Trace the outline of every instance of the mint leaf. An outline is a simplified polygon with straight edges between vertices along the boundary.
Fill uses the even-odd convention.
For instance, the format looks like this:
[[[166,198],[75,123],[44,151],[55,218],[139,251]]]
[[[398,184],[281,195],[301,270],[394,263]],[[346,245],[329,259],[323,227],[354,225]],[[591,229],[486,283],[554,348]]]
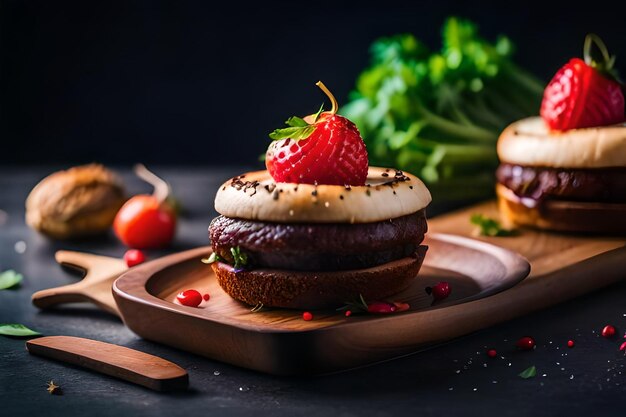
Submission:
[[[496,220],[483,215],[484,214],[475,214],[470,217],[470,222],[478,226],[478,233],[483,236],[497,237],[501,237],[512,236],[516,235],[516,231],[503,228],[500,223]]]
[[[524,379],[532,378],[536,376],[537,370],[536,372],[536,368],[534,365],[530,367],[521,372],[518,376]]]
[[[289,127],[275,130],[269,134],[269,137],[274,140],[290,139],[295,140],[300,140],[308,138],[315,130],[316,126],[312,125],[306,125],[308,126],[296,127]]]
[[[42,334],[38,332],[33,330],[32,330],[25,326],[21,324],[0,324],[0,335],[11,336],[23,337],[30,336],[37,336]]]
[[[309,125],[305,120],[297,116],[292,116],[284,123],[291,127],[305,127]]]
[[[23,276],[13,270],[8,270],[0,273],[0,290],[7,289],[14,287],[20,284],[23,280]]]
[[[233,266],[235,270],[242,269],[247,265],[247,263],[248,259],[246,254],[242,252],[241,251],[239,247],[238,246],[236,247],[231,247],[230,251],[233,257],[234,262]]]

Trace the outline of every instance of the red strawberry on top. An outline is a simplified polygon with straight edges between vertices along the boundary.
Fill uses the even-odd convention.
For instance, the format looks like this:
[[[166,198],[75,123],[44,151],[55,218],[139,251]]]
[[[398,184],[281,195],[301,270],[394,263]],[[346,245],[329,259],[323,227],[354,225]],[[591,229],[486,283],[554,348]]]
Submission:
[[[269,135],[273,140],[266,153],[266,165],[269,172],[276,182],[339,185],[365,185],[368,169],[368,157],[365,145],[356,126],[349,119],[336,114],[338,102],[322,82],[316,83],[328,96],[332,104],[331,112],[319,112],[304,118],[292,117],[285,123],[290,127],[276,130]]]
[[[625,121],[625,102],[621,84],[611,74],[614,61],[614,57],[610,57],[604,44],[596,35],[588,35],[585,41],[584,55],[586,61],[576,58],[572,59],[558,71],[545,89],[540,114],[549,127],[554,130],[565,130],[615,124]],[[598,63],[591,59],[590,50],[594,41],[603,55],[603,62]]]

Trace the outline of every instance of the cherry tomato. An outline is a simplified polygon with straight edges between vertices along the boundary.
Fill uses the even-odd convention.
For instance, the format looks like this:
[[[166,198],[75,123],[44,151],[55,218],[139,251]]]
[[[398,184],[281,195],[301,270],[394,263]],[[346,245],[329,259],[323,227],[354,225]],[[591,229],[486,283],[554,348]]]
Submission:
[[[155,197],[148,195],[136,195],[128,200],[120,209],[115,217],[113,226],[116,236],[128,247],[140,249],[164,247],[171,243],[175,233],[176,225],[176,217],[174,212],[167,203],[159,203]]]
[[[198,307],[201,303],[203,299],[202,295],[198,291],[193,289],[189,289],[182,292],[177,295],[177,300],[183,305],[193,307]]]
[[[144,262],[146,258],[143,252],[139,250],[135,249],[130,249],[126,251],[124,255],[124,259],[126,263],[129,268],[142,263]]]

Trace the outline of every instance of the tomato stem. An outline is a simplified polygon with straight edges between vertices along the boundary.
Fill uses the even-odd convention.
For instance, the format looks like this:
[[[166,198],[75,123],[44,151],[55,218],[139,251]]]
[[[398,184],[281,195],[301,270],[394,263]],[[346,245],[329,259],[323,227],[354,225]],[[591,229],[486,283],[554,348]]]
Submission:
[[[335,114],[337,114],[336,113],[338,109],[338,102],[330,91],[324,84],[322,81],[319,81],[315,84],[327,95],[331,102],[331,108],[330,113]]]
[[[591,33],[586,36],[584,43],[584,46],[583,50],[585,63],[590,66],[598,66],[593,59],[591,52],[594,43],[602,54],[603,62],[600,66],[602,70],[606,71],[610,71],[613,66],[615,61],[615,57],[610,55],[606,46],[600,37],[595,34]]]
[[[136,175],[140,178],[152,185],[154,189],[153,195],[159,204],[161,204],[169,197],[170,193],[170,187],[168,183],[150,171],[142,164],[136,164],[133,169]]]

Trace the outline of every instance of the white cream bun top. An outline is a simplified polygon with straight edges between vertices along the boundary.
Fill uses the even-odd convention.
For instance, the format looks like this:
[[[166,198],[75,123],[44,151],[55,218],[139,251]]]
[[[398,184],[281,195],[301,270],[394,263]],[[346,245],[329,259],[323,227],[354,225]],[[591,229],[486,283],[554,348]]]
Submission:
[[[551,132],[540,117],[533,117],[520,120],[507,127],[500,136],[497,146],[497,151],[501,162],[525,166],[535,166],[551,168],[562,168],[585,169],[597,168],[626,167],[626,124],[578,129],[561,132]]]
[[[244,174],[226,181],[218,190],[215,201],[215,210],[226,217],[262,221],[284,223],[369,223],[383,221],[414,213],[426,207],[431,201],[431,194],[422,181],[413,175],[405,172],[387,168],[369,167],[366,185],[361,186],[320,185],[285,183],[275,183],[267,171],[257,171]]]

